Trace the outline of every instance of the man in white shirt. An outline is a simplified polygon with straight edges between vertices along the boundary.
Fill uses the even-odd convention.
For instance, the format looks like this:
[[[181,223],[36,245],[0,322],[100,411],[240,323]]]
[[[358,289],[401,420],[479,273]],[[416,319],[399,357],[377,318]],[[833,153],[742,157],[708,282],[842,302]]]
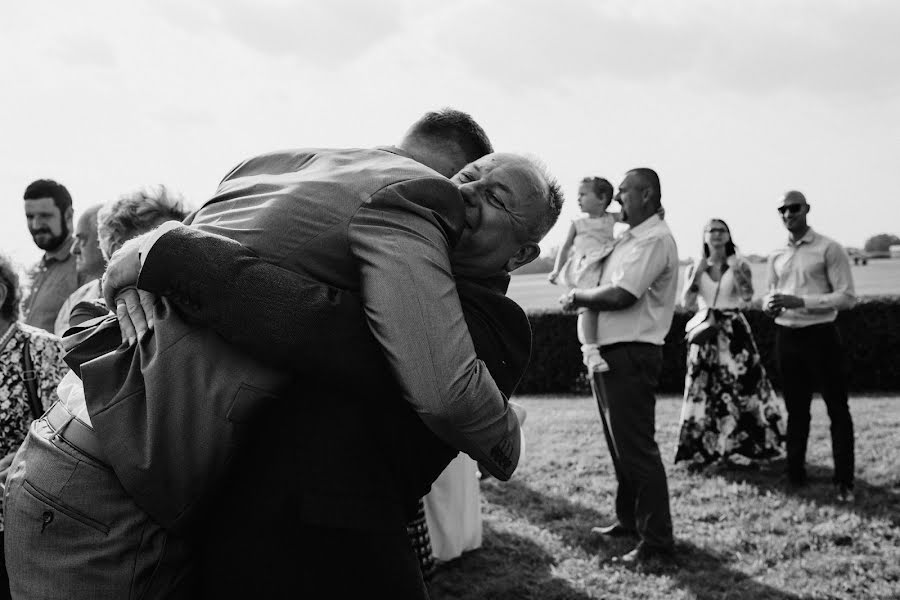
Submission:
[[[660,218],[661,190],[658,175],[651,169],[639,168],[628,171],[615,197],[622,207],[622,220],[630,226],[605,262],[599,286],[591,289],[573,289],[564,299],[565,309],[585,307],[599,311],[597,333],[602,355],[611,367],[605,378],[612,433],[619,451],[622,467],[616,501],[617,522],[609,526],[593,528],[594,532],[612,536],[637,536],[641,539],[634,549],[615,560],[626,563],[670,557],[674,546],[666,475],[655,437],[655,392],[662,366],[662,344],[671,324],[677,293],[678,255],[674,239],[666,223]]]
[[[856,300],[849,258],[840,244],[814,231],[806,222],[810,207],[801,191],[788,191],[777,209],[789,234],[787,245],[771,254],[768,263],[768,287],[770,292],[764,301],[764,309],[776,322],[776,353],[788,415],[787,440],[788,480],[794,485],[804,485],[806,481],[805,460],[810,422],[810,406],[814,389],[819,388],[830,416],[836,498],[840,502],[853,502],[854,472],[854,431],[849,407],[843,348],[835,321],[838,311],[851,308]]]

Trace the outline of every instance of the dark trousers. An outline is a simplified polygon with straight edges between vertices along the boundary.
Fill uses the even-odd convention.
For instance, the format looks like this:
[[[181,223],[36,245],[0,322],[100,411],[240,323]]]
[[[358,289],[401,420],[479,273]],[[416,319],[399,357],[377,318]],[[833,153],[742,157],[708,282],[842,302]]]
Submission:
[[[610,413],[610,427],[620,454],[623,473],[619,482],[616,500],[616,511],[619,522],[625,527],[635,529],[644,543],[650,546],[669,549],[674,545],[666,475],[655,436],[655,392],[662,366],[662,350],[660,346],[641,343],[621,343],[601,348],[601,353],[611,369],[604,376]]]
[[[814,391],[819,390],[826,405],[831,425],[831,434],[834,465],[834,482],[852,487],[854,479],[854,436],[852,418],[849,410],[846,375],[844,366],[842,342],[834,322],[798,328],[776,326],[776,352],[778,367],[781,375],[784,399],[788,414],[787,433],[788,476],[797,482],[805,479],[805,461],[810,424],[810,406]]]
[[[370,598],[393,598],[407,600],[428,600],[428,594],[420,567],[405,527],[399,527],[392,531],[369,531],[305,525],[294,523],[297,527],[274,528],[268,531],[260,529],[256,538],[234,537],[227,531],[219,537],[225,546],[219,550],[232,562],[228,568],[215,555],[216,549],[207,548],[207,556],[202,557],[199,588],[193,597],[213,600],[259,598],[285,598],[351,600]],[[241,530],[238,523],[234,530]]]
[[[5,547],[3,531],[0,531],[0,600],[6,600],[11,599],[11,595],[9,582],[9,578],[5,563]]]

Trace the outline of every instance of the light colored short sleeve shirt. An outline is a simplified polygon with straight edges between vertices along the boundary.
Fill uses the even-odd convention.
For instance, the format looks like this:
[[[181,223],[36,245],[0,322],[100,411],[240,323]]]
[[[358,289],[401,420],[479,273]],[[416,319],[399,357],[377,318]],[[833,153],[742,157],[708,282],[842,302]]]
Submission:
[[[667,224],[655,215],[639,225],[625,232],[606,261],[599,285],[613,285],[629,292],[638,299],[634,304],[622,310],[614,311],[598,311],[597,339],[601,345],[625,342],[642,342],[662,345],[671,325],[677,295],[678,275],[678,253],[675,241]]]

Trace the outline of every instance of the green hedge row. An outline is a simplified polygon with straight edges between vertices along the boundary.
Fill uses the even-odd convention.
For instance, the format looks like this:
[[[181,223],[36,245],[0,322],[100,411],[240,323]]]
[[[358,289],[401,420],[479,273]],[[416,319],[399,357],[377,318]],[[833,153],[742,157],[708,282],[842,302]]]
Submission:
[[[852,310],[840,312],[837,323],[844,342],[850,390],[854,392],[900,392],[900,296],[864,297]],[[518,394],[528,394],[584,392],[588,390],[576,334],[576,316],[555,311],[536,311],[528,314],[533,330],[533,349],[530,364],[517,390]],[[683,392],[687,349],[683,339],[684,325],[693,312],[677,310],[663,349],[664,365],[660,383],[660,393],[679,394]],[[780,376],[774,362],[774,322],[759,310],[752,309],[745,312],[770,378],[776,388],[780,389]]]

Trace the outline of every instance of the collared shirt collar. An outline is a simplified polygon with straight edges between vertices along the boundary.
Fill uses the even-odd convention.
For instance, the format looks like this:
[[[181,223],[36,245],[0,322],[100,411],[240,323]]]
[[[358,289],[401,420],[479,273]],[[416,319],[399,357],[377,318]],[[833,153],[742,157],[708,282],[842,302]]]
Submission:
[[[815,238],[815,233],[812,227],[809,227],[806,233],[796,242],[794,242],[788,237],[787,245],[790,247],[797,247],[804,243],[809,244],[813,242]]]
[[[501,271],[496,274],[484,277],[469,277],[461,276],[456,278],[459,280],[464,280],[480,286],[485,287],[494,291],[506,295],[511,279],[510,274],[505,271]]]
[[[74,239],[71,235],[62,242],[58,249],[52,252],[46,251],[43,257],[44,263],[57,262],[65,262],[71,256]]]
[[[638,225],[630,228],[624,232],[622,238],[625,239],[629,237],[640,237],[647,234],[655,227],[663,221],[655,214],[650,217]]]

